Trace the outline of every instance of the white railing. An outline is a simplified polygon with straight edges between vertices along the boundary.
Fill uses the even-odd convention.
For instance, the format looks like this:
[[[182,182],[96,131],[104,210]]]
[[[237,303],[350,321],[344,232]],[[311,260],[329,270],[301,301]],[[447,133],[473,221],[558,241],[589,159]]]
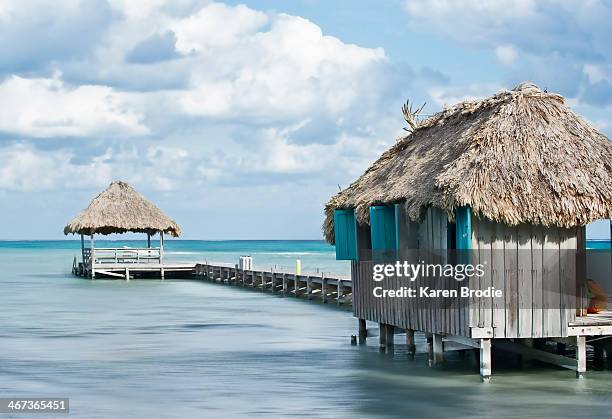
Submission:
[[[88,267],[91,266],[91,249],[89,248],[84,248],[83,251],[83,263],[84,267]]]
[[[94,248],[94,264],[113,264],[150,263],[161,263],[162,257],[162,252],[160,248]]]

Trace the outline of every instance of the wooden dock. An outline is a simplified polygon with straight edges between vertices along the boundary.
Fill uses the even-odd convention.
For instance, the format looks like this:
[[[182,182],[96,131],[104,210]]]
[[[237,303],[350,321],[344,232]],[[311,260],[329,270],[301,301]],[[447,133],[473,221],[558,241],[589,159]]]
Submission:
[[[94,264],[89,257],[84,264],[74,259],[72,273],[77,276],[95,279],[121,279],[128,280],[138,278],[158,278],[198,279],[227,284],[234,284],[286,295],[320,300],[325,303],[332,302],[339,304],[352,304],[352,279],[327,277],[323,274],[315,275],[302,275],[291,273],[260,270],[246,270],[236,267],[188,262],[181,263],[162,261],[157,257],[149,255],[150,249],[104,249],[109,255],[105,258],[97,258]]]
[[[240,285],[274,293],[306,298],[310,300],[317,299],[325,303],[332,302],[338,304],[352,304],[352,280],[312,275],[299,275],[292,273],[252,270],[245,270],[235,267],[204,264],[197,264],[195,268],[195,274],[197,278],[202,278],[214,282]]]

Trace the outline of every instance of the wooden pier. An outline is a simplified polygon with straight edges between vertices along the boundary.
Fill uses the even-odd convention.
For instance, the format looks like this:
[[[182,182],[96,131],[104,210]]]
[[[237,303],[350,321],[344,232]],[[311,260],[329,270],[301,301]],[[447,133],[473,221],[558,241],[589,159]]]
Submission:
[[[319,275],[302,275],[291,273],[260,270],[246,270],[235,267],[219,265],[203,264],[194,262],[176,263],[162,262],[157,258],[149,254],[156,249],[95,249],[96,255],[102,250],[101,254],[106,256],[99,259],[95,257],[95,264],[89,258],[85,264],[74,259],[72,273],[77,276],[93,279],[121,279],[128,280],[136,278],[146,278],[163,279],[167,278],[190,279],[201,279],[219,283],[239,285],[286,295],[320,300],[325,303],[352,304],[352,280],[339,278],[327,277],[323,274]]]
[[[204,264],[196,264],[195,269],[196,278],[202,278],[214,282],[239,285],[276,293],[306,298],[310,300],[317,299],[325,303],[352,304],[352,281],[348,279],[333,278],[322,275],[300,275],[292,273],[252,270],[245,270],[235,267]]]

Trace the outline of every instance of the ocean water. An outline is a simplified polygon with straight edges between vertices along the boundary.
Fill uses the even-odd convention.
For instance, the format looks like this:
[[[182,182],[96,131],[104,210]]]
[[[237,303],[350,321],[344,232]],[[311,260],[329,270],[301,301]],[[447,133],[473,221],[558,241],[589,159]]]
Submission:
[[[474,355],[447,354],[445,367],[430,369],[422,336],[417,335],[417,354],[413,360],[407,355],[402,336],[397,335],[395,355],[381,354],[374,336],[363,346],[350,346],[350,335],[356,333],[356,322],[348,309],[240,288],[191,280],[88,281],[68,274],[78,242],[1,242],[0,247],[0,349],[0,396],[5,397],[70,397],[71,417],[84,418],[146,417],[153,418],[278,417],[296,416],[333,418],[422,417],[608,417],[612,415],[612,365],[592,366],[585,380],[575,380],[573,372],[533,362],[522,364],[513,356],[494,358],[492,383],[481,385]],[[215,262],[217,253],[233,263],[236,254],[251,252],[259,263],[289,264],[296,254],[328,270],[339,269],[328,246],[321,243],[303,242],[262,243],[188,244],[171,241],[167,246],[177,252],[194,252]],[[287,259],[269,254],[287,252]]]
[[[350,277],[350,263],[346,261],[335,261],[335,248],[323,241],[317,240],[289,241],[283,240],[229,241],[180,240],[166,239],[164,243],[164,254],[166,261],[228,264],[233,265],[237,264],[240,256],[247,255],[253,258],[254,269],[267,270],[272,269],[285,272],[295,272],[296,260],[300,259],[302,273],[324,273],[328,276]],[[54,252],[56,256],[62,256],[71,260],[75,257],[80,258],[81,246],[80,240],[61,240],[59,241],[0,241],[0,251],[7,249],[41,250]],[[146,247],[146,241],[132,240],[95,240],[95,247]],[[152,246],[159,247],[159,241],[153,240]],[[91,243],[87,239],[84,246],[89,247]]]

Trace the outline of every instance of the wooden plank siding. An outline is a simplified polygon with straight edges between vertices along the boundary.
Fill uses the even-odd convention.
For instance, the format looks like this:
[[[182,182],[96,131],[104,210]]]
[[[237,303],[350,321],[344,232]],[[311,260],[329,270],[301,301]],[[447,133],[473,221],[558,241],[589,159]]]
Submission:
[[[504,299],[480,298],[476,307],[470,305],[470,315],[477,317],[470,320],[470,325],[481,327],[492,327],[496,338],[566,337],[568,333],[568,324],[575,320],[576,254],[578,229],[545,228],[540,226],[524,225],[510,227],[484,220],[472,219],[473,234],[472,245],[474,250],[472,263],[482,263],[485,267],[485,274],[479,281],[480,290],[491,286],[504,291]]]
[[[576,267],[576,251],[579,229],[564,229],[527,225],[511,227],[472,216],[471,263],[484,265],[484,276],[469,281],[470,288],[484,290],[491,286],[504,292],[503,298],[473,298],[468,305],[459,299],[405,298],[374,298],[373,288],[380,285],[385,289],[397,289],[403,286],[412,287],[429,286],[433,289],[453,289],[469,285],[467,280],[461,283],[441,276],[425,277],[413,282],[403,277],[392,277],[380,282],[373,282],[373,267],[377,262],[361,259],[352,263],[353,291],[353,310],[356,317],[415,331],[463,336],[471,336],[471,328],[493,328],[493,338],[568,337],[568,324],[576,319],[575,303],[576,273],[582,268]],[[446,213],[430,207],[420,223],[413,222],[405,215],[403,207],[398,207],[397,225],[399,260],[411,263],[444,264],[453,261],[447,248],[448,230]],[[367,249],[359,248],[359,255],[367,253]]]

